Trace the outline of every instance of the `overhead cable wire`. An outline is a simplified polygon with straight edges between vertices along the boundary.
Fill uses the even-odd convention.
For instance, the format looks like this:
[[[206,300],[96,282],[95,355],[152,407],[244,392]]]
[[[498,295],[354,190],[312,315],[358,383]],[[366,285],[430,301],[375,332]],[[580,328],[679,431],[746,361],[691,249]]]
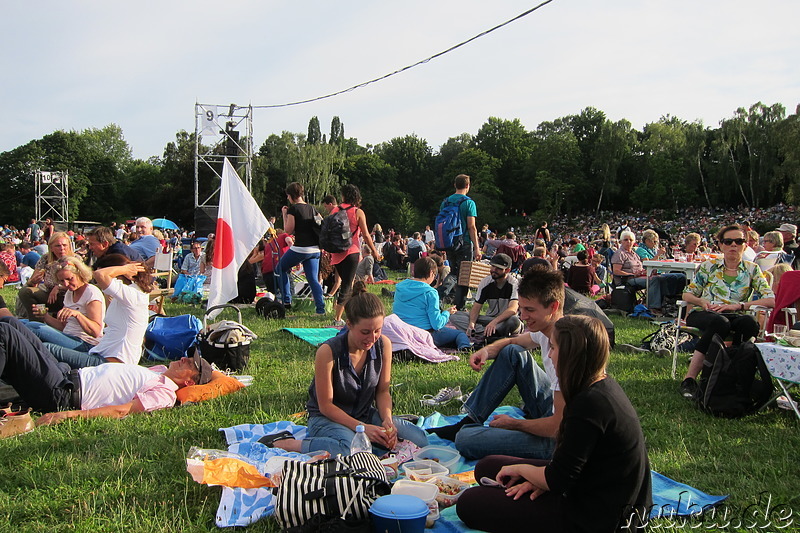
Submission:
[[[542,7],[552,2],[554,0],[545,0],[536,6],[506,21],[480,33],[447,49],[415,63],[401,68],[377,78],[357,84],[345,89],[321,96],[282,104],[264,105],[254,105],[251,107],[255,109],[278,108],[299,105],[330,98],[355,90],[388,78],[406,71],[440,57],[461,47],[477,39],[497,30],[530,14]]]

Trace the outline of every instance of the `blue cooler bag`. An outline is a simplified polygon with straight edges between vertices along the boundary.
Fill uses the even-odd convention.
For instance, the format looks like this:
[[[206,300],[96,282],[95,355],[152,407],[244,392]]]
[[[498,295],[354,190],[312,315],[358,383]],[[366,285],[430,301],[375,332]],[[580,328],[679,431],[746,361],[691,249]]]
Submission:
[[[193,315],[187,314],[173,317],[155,316],[148,325],[145,335],[145,348],[148,360],[155,361],[177,360],[187,355],[187,350],[197,342],[197,335],[202,327],[199,319]]]

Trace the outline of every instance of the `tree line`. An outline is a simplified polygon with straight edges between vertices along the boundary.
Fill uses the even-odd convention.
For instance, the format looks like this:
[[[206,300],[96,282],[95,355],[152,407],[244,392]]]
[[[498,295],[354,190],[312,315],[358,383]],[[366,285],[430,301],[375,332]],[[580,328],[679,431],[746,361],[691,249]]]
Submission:
[[[405,233],[431,223],[443,197],[452,192],[453,177],[464,172],[472,177],[471,197],[477,202],[480,223],[499,229],[525,225],[525,216],[546,219],[556,215],[611,210],[693,207],[729,208],[738,206],[761,207],[782,202],[800,204],[800,106],[788,117],[782,104],[766,105],[760,102],[739,110],[713,128],[667,115],[637,131],[628,120],[610,121],[602,111],[588,106],[577,114],[546,121],[529,131],[519,119],[489,118],[475,134],[465,133],[450,138],[437,150],[414,134],[363,147],[356,138],[346,137],[340,117],[333,117],[329,133],[322,133],[318,116],[310,119],[306,133],[271,134],[258,149],[253,161],[253,195],[267,215],[277,215],[285,202],[284,187],[291,181],[304,183],[308,203],[319,204],[326,194],[337,194],[341,184],[352,183],[360,187],[370,225],[377,222]],[[5,223],[21,225],[34,215],[34,171],[39,170],[68,170],[70,179],[70,218],[105,222],[143,215],[169,218],[188,228],[193,226],[195,134],[181,131],[166,145],[162,157],[135,160],[120,128],[112,123],[104,128],[79,131],[57,131],[0,154],[0,178],[5,185],[1,204]],[[212,171],[200,165],[200,190],[213,191],[217,184]]]

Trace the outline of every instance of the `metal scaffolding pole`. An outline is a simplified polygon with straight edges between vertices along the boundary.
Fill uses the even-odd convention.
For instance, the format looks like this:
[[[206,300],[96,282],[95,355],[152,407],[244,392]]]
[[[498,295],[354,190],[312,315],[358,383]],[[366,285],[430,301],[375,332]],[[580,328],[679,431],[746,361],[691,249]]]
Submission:
[[[195,192],[194,207],[217,207],[219,202],[219,186],[224,159],[228,158],[247,187],[252,192],[253,129],[252,124],[253,106],[238,106],[234,103],[227,106],[195,103],[195,158],[194,165]],[[215,178],[211,187],[201,184],[200,173],[209,168]]]
[[[66,225],[68,221],[68,204],[69,200],[68,171],[42,171],[40,170],[35,172],[36,220],[42,220],[46,218],[51,218],[55,223]]]

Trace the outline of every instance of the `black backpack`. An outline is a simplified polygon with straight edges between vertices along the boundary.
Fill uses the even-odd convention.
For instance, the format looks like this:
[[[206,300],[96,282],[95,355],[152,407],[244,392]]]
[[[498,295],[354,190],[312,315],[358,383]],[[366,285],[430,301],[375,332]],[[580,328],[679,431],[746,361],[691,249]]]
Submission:
[[[753,342],[748,341],[736,346],[726,348],[721,338],[716,334],[706,355],[699,385],[700,390],[696,399],[700,409],[718,417],[729,418],[738,418],[755,412],[769,401],[774,390],[771,375],[764,362],[758,349]]]
[[[339,211],[324,218],[320,226],[319,243],[320,247],[324,250],[333,253],[339,253],[347,251],[352,245],[352,234],[350,230],[350,223],[347,211],[356,206],[350,206],[346,208],[339,207]]]

